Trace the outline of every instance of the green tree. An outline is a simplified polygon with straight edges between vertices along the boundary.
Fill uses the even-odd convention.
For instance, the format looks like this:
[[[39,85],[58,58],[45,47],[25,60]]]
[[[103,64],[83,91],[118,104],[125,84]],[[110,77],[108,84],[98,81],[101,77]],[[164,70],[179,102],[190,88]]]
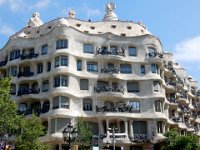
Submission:
[[[33,114],[31,118],[23,118],[21,121],[21,134],[17,137],[16,144],[16,150],[30,150],[31,147],[31,150],[44,150],[48,149],[47,145],[41,142],[41,138],[40,138],[44,133],[44,127],[41,123],[41,120],[37,116]]]
[[[91,128],[87,122],[84,122],[83,118],[82,117],[78,117],[77,119],[77,123],[78,137],[76,141],[77,141],[79,145],[79,149],[82,150],[90,150],[92,147],[91,146],[92,134],[93,136],[91,129]]]
[[[17,129],[18,127],[18,123],[20,119],[19,115],[18,117],[17,114],[17,110],[15,102],[10,99],[10,88],[11,78],[1,78],[0,81],[0,135],[5,134],[14,129]]]
[[[200,150],[200,145],[198,143],[198,137],[196,135],[192,134],[187,135],[183,136],[184,135],[179,135],[179,134],[176,130],[173,130],[166,132],[165,135],[167,138],[164,144],[164,148],[162,149],[167,150]]]

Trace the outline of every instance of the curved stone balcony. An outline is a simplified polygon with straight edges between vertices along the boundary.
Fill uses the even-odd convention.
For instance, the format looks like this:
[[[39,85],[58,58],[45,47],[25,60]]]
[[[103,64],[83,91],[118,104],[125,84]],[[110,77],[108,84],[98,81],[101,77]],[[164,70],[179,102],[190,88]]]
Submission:
[[[104,47],[100,48],[97,48],[96,53],[98,55],[108,55],[121,56],[125,57],[125,49],[121,48],[121,50],[120,50],[117,48],[113,50],[108,50],[108,48]]]
[[[145,143],[149,143],[153,140],[153,136],[151,136],[147,134],[134,134],[134,135],[130,137],[130,141],[136,143],[142,143],[140,144]]]
[[[26,54],[22,54],[21,56],[21,60],[29,59],[36,58],[40,55],[38,54],[37,54],[33,52],[32,53]]]
[[[124,106],[110,106],[105,104],[102,106],[96,106],[96,112],[100,112],[104,113],[109,112],[125,112],[128,113],[126,112],[131,113],[140,113],[140,110],[136,110],[136,109],[129,105],[124,104]]]

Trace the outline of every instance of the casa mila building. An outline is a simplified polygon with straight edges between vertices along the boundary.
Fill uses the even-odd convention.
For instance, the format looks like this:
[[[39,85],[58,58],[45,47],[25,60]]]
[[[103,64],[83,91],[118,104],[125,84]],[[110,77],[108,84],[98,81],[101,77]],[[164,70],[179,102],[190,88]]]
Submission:
[[[29,117],[34,111],[41,119],[43,124],[46,128],[46,134],[42,137],[42,141],[51,145],[51,150],[62,150],[66,145],[64,141],[62,132],[68,122],[75,122],[77,117],[83,117],[84,121],[89,123],[93,134],[99,136],[99,145],[100,149],[105,149],[107,143],[111,143],[109,148],[112,148],[112,142],[114,137],[116,150],[143,150],[150,149],[152,145],[156,146],[165,139],[164,134],[165,132],[175,128],[183,135],[191,133],[199,135],[200,121],[200,106],[197,82],[187,75],[186,70],[176,63],[171,53],[164,52],[161,41],[155,36],[151,34],[141,22],[127,21],[120,20],[114,12],[115,7],[115,3],[107,3],[105,15],[102,21],[95,22],[76,19],[75,15],[75,11],[71,10],[66,18],[59,18],[43,24],[38,13],[34,13],[32,17],[24,28],[10,37],[7,43],[0,51],[0,66],[1,76],[12,76],[11,97],[17,104],[19,113]],[[114,128],[118,128],[113,138],[113,133],[107,129]]]

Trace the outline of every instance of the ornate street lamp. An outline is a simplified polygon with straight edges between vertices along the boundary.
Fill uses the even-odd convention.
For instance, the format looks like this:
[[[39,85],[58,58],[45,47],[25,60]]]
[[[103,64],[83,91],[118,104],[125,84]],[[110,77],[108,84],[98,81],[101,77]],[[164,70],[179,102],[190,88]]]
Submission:
[[[68,142],[68,147],[69,149],[67,150],[70,150],[70,147],[71,141],[76,139],[78,135],[77,129],[71,124],[71,122],[68,124],[67,125],[62,132],[63,134],[63,138],[66,143]]]
[[[112,132],[112,136],[113,138],[112,142],[113,146],[113,150],[115,150],[115,132],[119,130],[118,128],[114,128],[114,125],[112,129],[110,128],[108,128],[108,131]]]

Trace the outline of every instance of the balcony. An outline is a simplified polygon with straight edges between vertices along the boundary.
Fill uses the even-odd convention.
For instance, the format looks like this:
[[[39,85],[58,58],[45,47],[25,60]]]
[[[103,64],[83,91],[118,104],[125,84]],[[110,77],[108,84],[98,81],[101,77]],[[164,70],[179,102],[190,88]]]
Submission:
[[[177,103],[177,102],[176,98],[172,97],[168,97],[167,100],[171,103]]]
[[[124,88],[120,87],[111,86],[107,85],[102,86],[104,87],[97,87],[99,86],[95,87],[94,88],[94,92],[98,93],[105,92],[114,92],[123,93],[124,95]]]
[[[34,75],[34,72],[29,72],[31,71],[27,72],[19,72],[18,74],[18,78],[23,77],[30,77]]]
[[[170,120],[174,121],[175,123],[182,122],[180,117],[176,115],[174,115],[170,117]]]
[[[29,59],[36,58],[37,58],[39,54],[37,54],[33,52],[32,52],[28,54],[22,54],[21,56],[21,60]]]
[[[19,96],[31,94],[38,94],[40,91],[40,89],[33,89],[29,88],[31,89],[27,88],[22,88],[21,90],[20,88],[17,94]]]
[[[159,53],[155,51],[150,51],[152,52],[148,52],[146,55],[150,58],[154,58],[158,57],[159,58],[163,58],[163,54]]]
[[[105,73],[114,74],[118,74],[119,73],[119,69],[111,68],[102,68],[101,71],[101,73]]]
[[[168,80],[170,81],[165,81],[166,85],[168,86],[169,85],[174,87],[175,89],[176,85],[176,84],[177,83],[172,80]]]
[[[7,60],[3,61],[0,62],[0,67],[6,66],[7,62]]]
[[[136,143],[149,143],[153,140],[153,136],[151,136],[147,134],[134,134],[131,138],[130,136],[130,141]]]
[[[111,106],[113,105],[108,105],[104,104],[103,106],[98,106],[97,104],[96,108],[96,112],[118,112],[133,113],[140,113],[140,110],[137,109],[132,106],[124,104],[124,106],[113,106],[115,105]]]
[[[98,54],[103,55],[108,55],[121,56],[125,57],[125,51],[122,47],[120,51],[118,48],[117,48],[110,51],[109,51],[107,47],[103,47],[101,48],[97,48],[96,53],[96,54],[100,55]]]

